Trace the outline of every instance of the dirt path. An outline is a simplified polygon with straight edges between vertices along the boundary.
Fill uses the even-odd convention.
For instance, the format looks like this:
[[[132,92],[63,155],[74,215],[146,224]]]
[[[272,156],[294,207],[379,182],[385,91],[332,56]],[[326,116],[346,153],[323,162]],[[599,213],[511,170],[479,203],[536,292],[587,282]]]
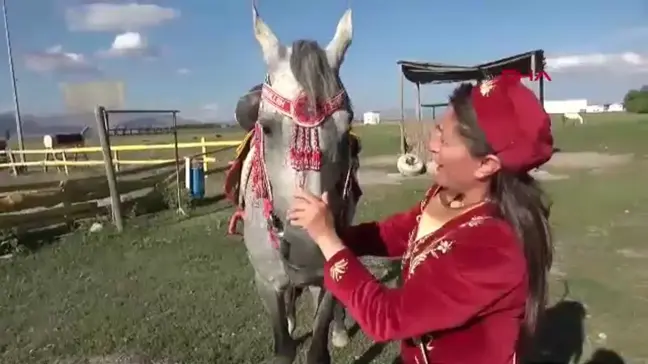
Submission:
[[[555,154],[546,166],[552,168],[577,169],[596,169],[605,168],[625,164],[631,162],[634,156],[633,154],[612,154],[593,152],[560,152]]]
[[[552,158],[543,168],[530,172],[536,179],[547,181],[564,179],[569,178],[567,171],[577,169],[588,169],[599,171],[612,167],[632,162],[634,154],[612,154],[593,152],[557,152]],[[363,185],[396,185],[400,184],[405,180],[410,180],[418,178],[428,178],[424,175],[413,177],[405,177],[400,175],[396,169],[396,161],[398,157],[395,155],[381,155],[366,158],[361,161],[361,167],[359,173],[359,182]],[[554,170],[554,172],[550,172],[546,169]],[[566,173],[556,173],[564,171]]]

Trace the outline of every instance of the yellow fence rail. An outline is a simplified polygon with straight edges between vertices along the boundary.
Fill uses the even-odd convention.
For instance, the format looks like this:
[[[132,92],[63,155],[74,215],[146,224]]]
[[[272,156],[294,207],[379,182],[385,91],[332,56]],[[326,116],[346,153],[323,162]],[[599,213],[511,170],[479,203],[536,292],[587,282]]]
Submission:
[[[104,164],[104,160],[86,160],[82,161],[76,160],[71,161],[67,159],[67,155],[71,154],[76,155],[83,153],[91,153],[102,152],[101,146],[91,146],[89,147],[63,148],[28,150],[1,150],[0,155],[8,155],[9,162],[4,163],[0,163],[0,168],[12,168],[16,173],[16,167],[43,167],[45,170],[48,167],[63,167],[66,174],[69,174],[68,167],[77,166],[99,166]],[[176,145],[172,143],[164,144],[112,145],[111,150],[114,164],[119,171],[119,165],[153,165],[174,162],[174,159],[121,160],[118,152],[134,151],[174,149]],[[177,144],[178,149],[201,148],[202,154],[207,154],[207,147],[231,147],[238,146],[241,142],[240,140],[220,141],[206,141],[204,137],[198,142],[186,142]],[[42,161],[33,161],[19,162],[12,156],[21,154],[28,155],[35,155],[40,154],[45,156]],[[201,158],[203,162],[203,168],[207,171],[207,164],[216,162],[216,158],[205,156]],[[56,157],[61,156],[61,161]]]
[[[69,148],[51,149],[29,150],[11,150],[11,153],[16,154],[29,154],[62,153],[84,153],[101,152],[102,150],[100,146],[92,146],[90,147]],[[145,150],[168,149],[174,149],[176,144],[170,143],[167,144],[116,145],[111,145],[111,151],[138,151]],[[214,147],[237,146],[242,142],[240,140],[222,141],[207,141],[203,139],[205,141],[197,142],[192,142],[178,143],[178,148],[181,149],[191,148]],[[0,155],[6,152],[0,151]]]

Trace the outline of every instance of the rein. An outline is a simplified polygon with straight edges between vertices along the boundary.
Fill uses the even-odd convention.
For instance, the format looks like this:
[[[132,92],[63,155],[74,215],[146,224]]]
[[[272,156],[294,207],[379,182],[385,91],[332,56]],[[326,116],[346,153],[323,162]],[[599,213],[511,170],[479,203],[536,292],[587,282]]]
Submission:
[[[320,136],[318,127],[332,114],[345,107],[345,91],[341,91],[333,97],[317,104],[315,110],[309,109],[308,97],[303,93],[293,100],[288,99],[281,95],[272,88],[267,77],[262,89],[261,98],[273,106],[276,110],[294,121],[292,132],[289,154],[290,166],[298,173],[297,184],[300,189],[305,186],[307,171],[320,171],[322,166],[322,153],[319,141]],[[279,243],[283,242],[284,231],[281,220],[274,214],[272,187],[270,182],[265,159],[265,136],[261,123],[257,121],[253,130],[253,137],[252,144],[254,148],[250,173],[250,178],[255,199],[262,203],[263,213],[268,225],[268,229],[273,247],[282,251],[285,257],[288,253],[283,251],[288,247]],[[352,187],[353,165],[349,164],[342,189],[342,202],[345,207]],[[342,214],[347,212],[342,208]]]

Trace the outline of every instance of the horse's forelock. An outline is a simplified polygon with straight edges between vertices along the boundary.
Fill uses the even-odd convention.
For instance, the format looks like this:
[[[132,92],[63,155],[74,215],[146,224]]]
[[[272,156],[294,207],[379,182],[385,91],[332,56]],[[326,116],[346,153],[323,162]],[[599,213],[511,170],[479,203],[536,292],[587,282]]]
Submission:
[[[290,58],[290,67],[294,77],[303,89],[308,98],[309,106],[314,108],[317,102],[322,102],[328,100],[336,95],[343,87],[337,71],[329,65],[326,53],[315,40],[298,40],[292,43],[292,50]]]

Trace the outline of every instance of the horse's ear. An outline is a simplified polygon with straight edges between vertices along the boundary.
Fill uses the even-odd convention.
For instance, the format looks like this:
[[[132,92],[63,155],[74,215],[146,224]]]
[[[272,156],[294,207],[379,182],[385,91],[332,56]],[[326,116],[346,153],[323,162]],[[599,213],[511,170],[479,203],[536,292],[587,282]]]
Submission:
[[[327,56],[330,66],[337,69],[342,64],[346,52],[352,40],[352,12],[349,8],[343,15],[338,23],[334,37],[327,46],[326,49]]]
[[[266,63],[269,67],[275,65],[280,56],[281,50],[280,52],[281,45],[278,39],[266,23],[260,17],[257,10],[256,5],[253,5],[253,24],[255,36],[261,47],[264,59]]]

